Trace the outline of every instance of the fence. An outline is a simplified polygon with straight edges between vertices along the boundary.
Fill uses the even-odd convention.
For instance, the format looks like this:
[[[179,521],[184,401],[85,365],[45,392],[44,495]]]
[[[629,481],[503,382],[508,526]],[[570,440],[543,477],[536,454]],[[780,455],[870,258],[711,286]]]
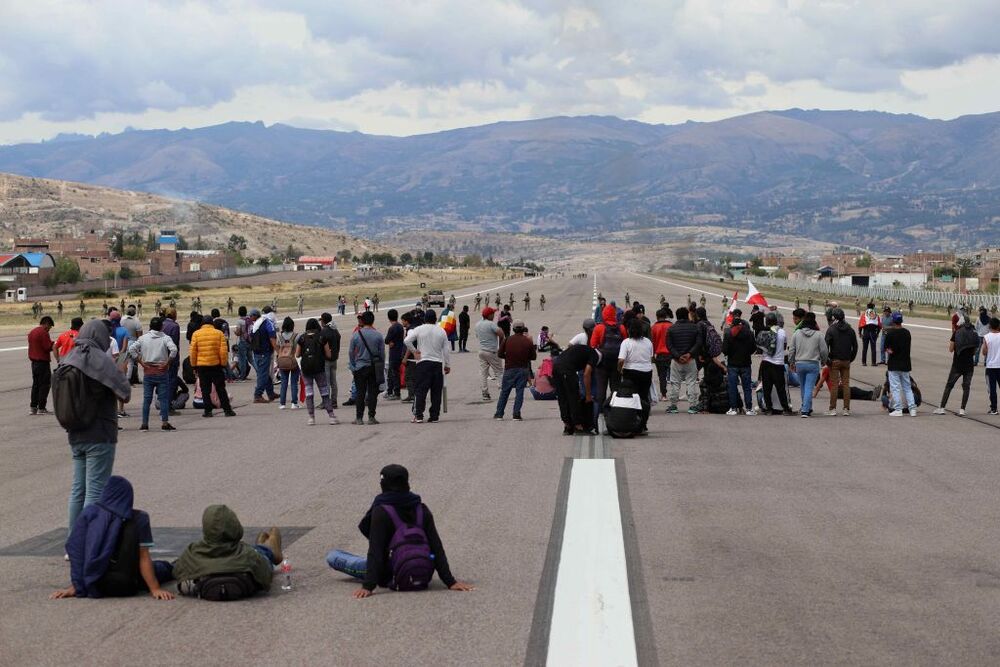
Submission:
[[[939,307],[966,305],[974,309],[983,306],[990,308],[995,305],[1000,307],[1000,295],[980,293],[962,294],[929,290],[905,289],[886,287],[870,287],[838,284],[827,282],[817,282],[795,281],[770,277],[751,277],[752,281],[758,285],[766,285],[794,291],[812,292],[851,299],[859,299],[864,303],[870,301],[906,304],[911,300],[915,303]]]

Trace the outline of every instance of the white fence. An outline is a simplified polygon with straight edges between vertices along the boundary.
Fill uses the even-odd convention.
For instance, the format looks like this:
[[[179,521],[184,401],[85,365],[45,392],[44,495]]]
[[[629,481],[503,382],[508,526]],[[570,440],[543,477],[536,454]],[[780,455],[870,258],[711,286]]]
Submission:
[[[750,277],[756,285],[766,285],[794,291],[812,292],[850,299],[860,299],[863,304],[873,300],[879,304],[886,302],[906,305],[911,299],[914,303],[941,307],[966,305],[976,309],[981,305],[990,308],[995,305],[1000,309],[1000,296],[993,294],[978,293],[960,294],[953,292],[884,287],[870,287],[838,284],[826,282],[817,282],[795,281],[770,277]]]

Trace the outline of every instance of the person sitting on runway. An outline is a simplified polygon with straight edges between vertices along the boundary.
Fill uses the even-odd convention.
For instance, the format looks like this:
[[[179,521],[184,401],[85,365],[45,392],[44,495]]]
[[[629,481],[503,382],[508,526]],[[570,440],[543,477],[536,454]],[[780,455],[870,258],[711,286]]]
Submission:
[[[104,488],[99,501],[87,507],[80,513],[64,546],[70,563],[71,586],[52,593],[51,599],[78,597],[131,597],[141,590],[148,591],[154,599],[169,600],[175,597],[159,585],[172,579],[171,568],[168,562],[151,560],[149,549],[154,545],[148,513],[133,508],[134,489],[125,477],[111,476]]]
[[[243,542],[243,527],[236,514],[227,505],[210,505],[204,510],[202,520],[203,535],[201,540],[191,543],[173,564],[173,576],[177,579],[179,594],[213,600],[225,600],[251,596],[257,592],[269,590],[273,575],[273,566],[281,563],[283,559],[280,529],[273,527],[259,534],[253,547]]]
[[[327,555],[327,562],[331,568],[362,581],[362,587],[353,592],[353,597],[359,599],[372,596],[377,585],[400,591],[426,589],[435,571],[448,589],[455,591],[472,591],[475,587],[456,580],[451,573],[446,554],[429,508],[410,490],[408,470],[400,464],[390,464],[381,469],[380,476],[381,493],[376,496],[370,508],[358,525],[359,530],[369,541],[368,557],[359,556],[340,550],[332,550]]]

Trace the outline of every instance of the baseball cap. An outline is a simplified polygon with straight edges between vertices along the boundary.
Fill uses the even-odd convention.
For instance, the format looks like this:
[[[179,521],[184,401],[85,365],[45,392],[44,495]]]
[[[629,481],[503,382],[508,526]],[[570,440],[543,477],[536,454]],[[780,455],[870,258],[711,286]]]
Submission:
[[[488,318],[494,314],[495,314],[496,310],[491,307],[487,307],[483,309],[481,314],[484,318]]]
[[[527,329],[523,321],[519,320],[515,320],[512,325],[513,330],[514,329]]]
[[[903,323],[903,315],[900,311],[896,311],[892,313],[892,322],[895,324],[899,324]]]
[[[257,308],[252,308],[249,312],[249,316],[252,317],[260,317],[261,315],[261,311]]]

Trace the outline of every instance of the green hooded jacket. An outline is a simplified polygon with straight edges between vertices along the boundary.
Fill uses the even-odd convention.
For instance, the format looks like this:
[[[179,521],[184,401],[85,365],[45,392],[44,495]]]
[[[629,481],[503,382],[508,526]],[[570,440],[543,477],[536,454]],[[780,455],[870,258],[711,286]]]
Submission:
[[[273,575],[273,566],[251,546],[242,542],[243,528],[236,514],[225,505],[210,505],[204,511],[202,520],[203,526],[203,540],[189,544],[174,564],[173,574],[178,581],[198,579],[210,575],[246,572],[250,574],[262,590],[269,590]]]

